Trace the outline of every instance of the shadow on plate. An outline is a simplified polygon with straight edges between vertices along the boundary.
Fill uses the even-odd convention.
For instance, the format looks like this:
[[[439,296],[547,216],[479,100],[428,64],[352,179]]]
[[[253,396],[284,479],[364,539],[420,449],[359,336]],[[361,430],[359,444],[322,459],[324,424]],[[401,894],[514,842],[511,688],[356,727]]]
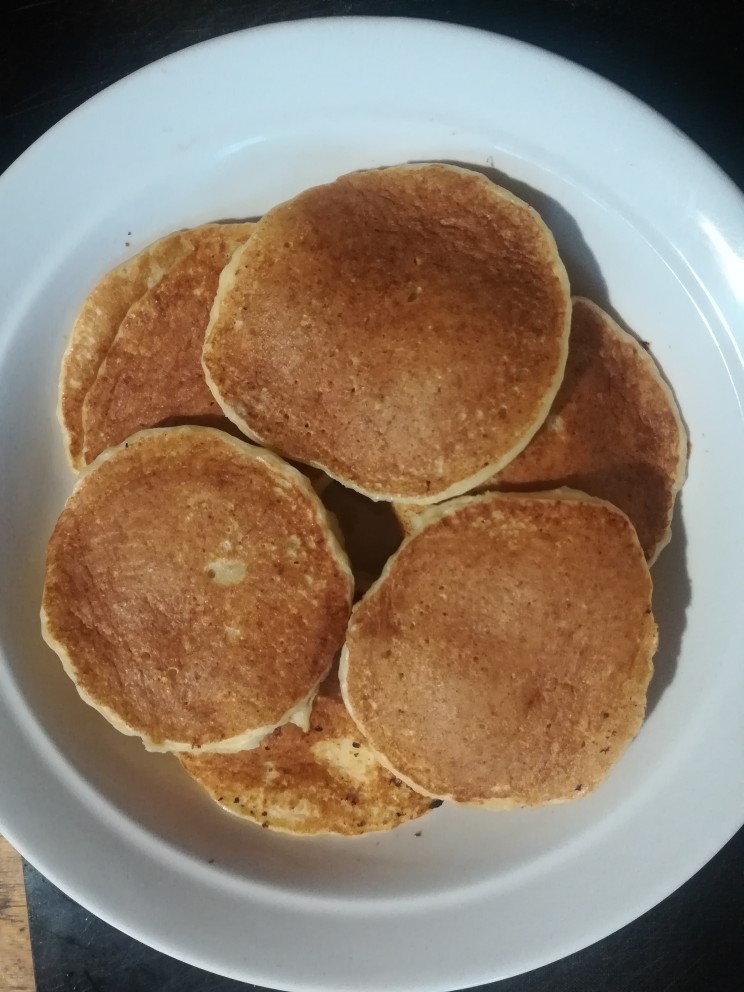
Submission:
[[[651,572],[654,582],[653,610],[659,631],[659,646],[654,661],[654,674],[649,687],[647,702],[647,715],[651,714],[672,681],[677,667],[683,636],[687,622],[686,615],[691,599],[691,584],[687,564],[687,542],[682,510],[682,497],[677,500],[672,526],[672,536],[670,544],[662,551]]]

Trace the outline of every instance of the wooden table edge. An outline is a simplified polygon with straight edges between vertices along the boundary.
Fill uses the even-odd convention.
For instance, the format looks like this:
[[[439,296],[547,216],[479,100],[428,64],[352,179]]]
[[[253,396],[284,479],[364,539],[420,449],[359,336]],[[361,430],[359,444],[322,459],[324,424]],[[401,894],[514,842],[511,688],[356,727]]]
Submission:
[[[0,992],[36,992],[29,931],[27,905],[21,856],[15,850],[4,838],[0,835]]]

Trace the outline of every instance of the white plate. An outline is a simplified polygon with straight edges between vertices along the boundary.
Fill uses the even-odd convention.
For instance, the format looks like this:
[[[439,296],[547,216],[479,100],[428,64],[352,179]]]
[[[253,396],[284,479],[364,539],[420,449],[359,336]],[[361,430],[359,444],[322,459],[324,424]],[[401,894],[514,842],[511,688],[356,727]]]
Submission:
[[[712,856],[744,820],[744,665],[740,577],[744,551],[744,427],[743,423],[744,213],[740,196],[711,162],[660,118],[601,79],[540,51],[480,32],[423,22],[354,19],[304,22],[252,30],[195,47],[137,73],[81,107],[33,146],[0,181],[0,381],[2,520],[0,707],[0,826],[14,844],[53,881],[101,917],[149,944],[212,971],[286,990],[444,990],[482,983],[541,965],[603,937],[661,900]],[[67,330],[82,296],[104,271],[170,229],[222,217],[253,216],[307,186],[355,168],[433,157],[493,166],[542,210],[565,256],[574,287],[612,308],[651,345],[677,393],[693,442],[690,472],[672,542],[655,569],[661,643],[648,720],[607,783],[592,797],[567,806],[502,814],[444,808],[391,834],[355,839],[298,840],[245,826],[204,799],[168,756],[147,755],[137,741],[120,736],[82,702],[39,636],[38,613],[45,542],[71,483],[54,414],[57,372]]]

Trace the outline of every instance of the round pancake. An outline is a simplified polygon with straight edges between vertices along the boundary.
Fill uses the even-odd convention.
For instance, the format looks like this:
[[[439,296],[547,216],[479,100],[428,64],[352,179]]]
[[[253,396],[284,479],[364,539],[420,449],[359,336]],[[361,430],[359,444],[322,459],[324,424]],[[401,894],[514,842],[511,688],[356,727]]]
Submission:
[[[284,725],[264,740],[259,748],[230,755],[183,755],[180,759],[187,772],[225,809],[271,829],[298,834],[331,834],[354,835],[391,829],[430,810],[431,800],[414,792],[378,763],[345,709],[335,678],[330,678],[321,688],[314,704],[307,734],[294,725]]]
[[[171,266],[191,250],[193,246],[189,231],[181,231],[161,239],[103,276],[85,300],[74,322],[62,363],[59,388],[58,417],[62,426],[68,457],[73,468],[79,470],[84,467],[83,450],[83,402],[130,306],[157,283]]]
[[[406,540],[379,580],[353,611],[339,673],[346,707],[382,762],[416,790],[460,803],[503,808],[559,802],[585,795],[600,783],[642,723],[657,631],[651,612],[651,578],[636,534],[628,518],[612,505],[569,489],[541,494],[489,494],[459,499],[421,514],[421,531]]]
[[[88,464],[103,450],[120,442],[138,430],[180,421],[192,421],[212,417],[216,426],[222,415],[205,382],[201,364],[203,341],[220,274],[235,249],[246,241],[255,225],[230,223],[207,225],[187,233],[193,248],[172,265],[159,281],[130,307],[123,319],[83,403],[83,461]]]
[[[307,479],[276,456],[209,427],[184,427],[143,431],[101,456],[82,474],[57,523],[49,543],[42,609],[42,631],[84,698],[121,731],[140,736],[149,750],[233,751],[256,746],[265,735],[289,720],[306,725],[312,700],[342,642],[350,609],[353,582],[346,558],[330,530],[327,515]]]
[[[567,486],[611,502],[626,513],[634,525],[648,562],[652,563],[669,540],[675,501],[686,474],[688,437],[673,395],[652,358],[640,343],[597,306],[584,298],[575,298],[573,308],[569,353],[564,378],[547,420],[523,452],[491,480],[480,487],[480,491],[532,491]],[[406,533],[413,529],[413,515],[424,507],[397,505],[396,514]]]
[[[571,311],[567,278],[551,234],[533,209],[480,174],[437,164],[396,167],[347,175],[330,184],[313,188],[268,212],[222,274],[202,357],[208,382],[225,413],[247,435],[292,458],[321,467],[340,482],[375,499],[432,503],[468,490],[491,475],[522,450],[546,416],[563,376]]]

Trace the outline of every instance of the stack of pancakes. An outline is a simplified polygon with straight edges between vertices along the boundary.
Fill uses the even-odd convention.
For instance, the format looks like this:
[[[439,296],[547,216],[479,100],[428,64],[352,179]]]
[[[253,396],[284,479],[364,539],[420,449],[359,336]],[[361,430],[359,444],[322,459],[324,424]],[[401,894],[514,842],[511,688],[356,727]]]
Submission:
[[[139,736],[149,750],[177,752],[182,766],[220,805],[265,827],[301,834],[355,834],[391,828],[445,801],[500,809],[557,802],[585,795],[601,782],[641,725],[656,643],[649,567],[668,540],[675,499],[686,474],[687,438],[673,395],[647,350],[594,303],[572,297],[552,235],[533,209],[477,172],[433,163],[354,173],[274,207],[257,224],[212,224],[168,236],[100,279],[77,316],[62,366],[59,408],[69,459],[80,475],[49,542],[42,610],[42,631],[83,697],[122,732]]]

